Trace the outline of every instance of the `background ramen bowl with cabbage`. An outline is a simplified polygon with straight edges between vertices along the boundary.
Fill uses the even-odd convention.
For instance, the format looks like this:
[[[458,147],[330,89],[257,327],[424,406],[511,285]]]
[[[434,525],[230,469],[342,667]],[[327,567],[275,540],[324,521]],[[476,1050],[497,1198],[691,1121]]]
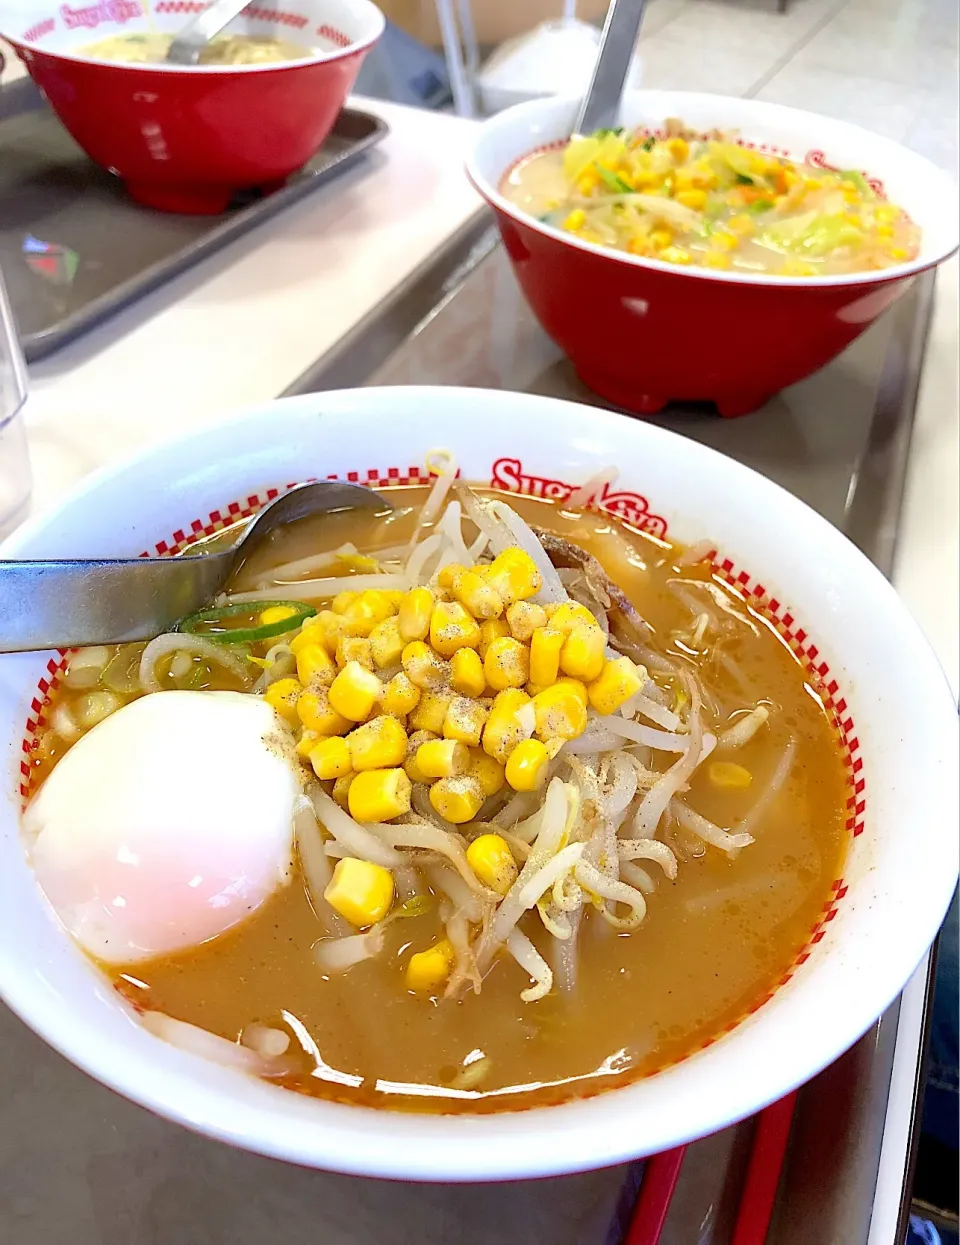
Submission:
[[[95,25],[77,25],[69,10],[41,0],[14,0],[3,9],[1,35],[13,45],[67,130],[94,161],[121,177],[133,198],[160,210],[210,214],[224,212],[237,190],[274,187],[306,163],[327,137],[368,51],[383,31],[384,17],[370,0],[294,0],[289,6],[251,6],[230,23],[209,59],[194,67],[155,63],[157,46],[183,28],[184,15],[176,5],[122,3],[100,10]],[[148,63],[121,55],[134,40],[142,41],[137,52],[149,51]]]
[[[521,289],[545,330],[570,357],[584,383],[618,407],[643,414],[657,411],[670,400],[711,400],[725,416],[745,413],[832,360],[906,290],[913,275],[940,262],[958,247],[957,189],[950,176],[907,149],[859,128],[818,115],[756,101],[679,92],[641,91],[624,97],[619,122],[626,134],[647,136],[629,151],[618,133],[570,140],[577,103],[555,99],[522,104],[483,123],[467,171],[494,211]],[[670,118],[683,120],[684,136],[666,132]]]
[[[218,429],[183,439],[95,479],[4,546],[5,557],[137,553],[255,504],[277,483],[330,472],[388,485],[405,482],[437,443],[456,447],[463,477],[523,496],[503,499],[538,526],[563,526],[598,552],[655,629],[653,648],[695,657],[712,628],[729,635],[732,670],[766,682],[772,763],[755,751],[759,737],[722,757],[714,705],[694,756],[748,770],[760,797],[795,739],[786,825],[754,826],[736,861],[713,845],[698,861],[696,842],[673,882],[657,859],[638,862],[655,879],[646,919],[634,931],[610,929],[595,905],[584,923],[577,985],[566,995],[561,982],[537,999],[537,961],[499,956],[480,993],[431,1001],[405,978],[412,956],[438,939],[444,899],[470,904],[450,880],[442,853],[420,863],[437,874],[431,910],[407,907],[386,929],[384,953],[335,977],[311,960],[317,942],[300,879],[287,876],[290,824],[275,815],[292,801],[281,732],[242,728],[232,705],[267,713],[269,698],[232,693],[214,715],[192,713],[144,749],[129,731],[109,745],[121,771],[137,766],[158,792],[188,780],[217,795],[204,821],[231,860],[273,858],[295,908],[273,914],[318,982],[279,1018],[270,1007],[241,1016],[207,988],[241,969],[270,901],[199,956],[95,967],[56,921],[25,859],[19,805],[32,794],[34,743],[65,705],[83,728],[99,711],[80,686],[49,688],[58,655],[13,656],[0,662],[0,695],[12,799],[0,813],[8,901],[0,915],[0,987],[7,1002],[66,1056],[125,1095],[202,1131],[292,1161],[369,1174],[436,1179],[480,1179],[562,1172],[669,1147],[757,1109],[829,1063],[864,1030],[903,984],[936,930],[955,878],[956,714],[935,662],[888,584],[831,526],[770,483],[702,448],[644,426],[547,399],[473,391],[412,389],[323,395],[275,403]],[[687,938],[753,869],[761,856],[826,896],[829,922],[774,881],[766,907],[741,894],[747,929],[711,925],[728,985],[745,972],[739,1004],[696,1031],[662,1033],[646,1067],[639,1045],[672,988],[698,1003],[689,975],[706,951],[694,942],[673,958],[666,925],[672,904],[693,903]],[[254,1022],[258,1057],[281,1058],[276,1033],[313,1060],[317,1098],[251,1075],[250,1046],[232,1043],[239,1069],[156,1037],[182,1037],[149,1018],[164,1010],[223,1036]],[[589,1054],[590,1098],[548,1104],[569,1093],[526,1093],[526,1108],[464,1118],[457,1106],[482,1107],[483,1082],[564,1079]],[[593,712],[643,729],[646,748],[679,717],[692,726],[692,704],[658,702],[659,675],[631,711],[592,699]],[[764,984],[765,966],[725,958],[732,941],[754,938],[763,923],[793,941],[785,973]],[[676,794],[709,821],[733,829],[749,790],[711,790],[707,771]],[[437,1029],[420,1067],[399,1068],[425,1009],[447,1026],[447,1008],[456,1009],[452,1049],[462,1067],[438,1068]],[[620,478],[599,482],[599,513],[578,530],[539,495],[579,503],[573,490],[616,460]],[[807,814],[795,797],[819,782],[835,826],[800,859],[796,839]],[[152,702],[171,713],[197,692],[160,691],[142,697],[94,728],[77,749]],[[82,809],[116,809],[124,785],[92,766]],[[694,546],[706,537],[716,550],[716,581],[703,560],[677,566],[673,546]],[[567,1006],[576,1010],[576,1042],[551,1048],[546,1032]],[[396,1102],[394,1080],[429,1082],[448,1097]],[[766,631],[768,660],[754,665],[743,643],[744,620]],[[229,625],[284,626],[257,597]],[[555,966],[545,921],[532,911],[520,928]],[[633,816],[645,798],[629,792],[608,767],[602,804],[628,797]],[[609,751],[614,722],[593,720],[582,745]],[[344,568],[376,576],[366,563],[330,533]],[[183,1011],[201,974],[210,1007]],[[360,1041],[391,1038],[364,1055],[342,1034],[352,1025]],[[191,671],[174,654],[161,679],[191,678]],[[588,872],[577,877],[601,904],[605,885]],[[608,585],[606,614],[614,640],[621,628]],[[682,595],[672,607],[658,602],[668,578]],[[521,1025],[545,1031],[511,1051]],[[576,854],[582,838],[572,822],[563,852]],[[667,771],[673,758],[646,754],[650,770]],[[279,552],[289,562],[318,554],[292,546]],[[38,870],[51,898],[63,910],[49,871]],[[407,559],[411,532],[404,532],[393,557]],[[843,747],[816,725],[834,719]],[[406,851],[404,826],[395,823],[394,848]],[[630,659],[656,666],[656,656],[638,649]],[[575,566],[559,582],[579,591]],[[710,676],[708,695],[730,697]],[[843,793],[856,765],[852,804]],[[620,518],[604,530],[604,506]]]

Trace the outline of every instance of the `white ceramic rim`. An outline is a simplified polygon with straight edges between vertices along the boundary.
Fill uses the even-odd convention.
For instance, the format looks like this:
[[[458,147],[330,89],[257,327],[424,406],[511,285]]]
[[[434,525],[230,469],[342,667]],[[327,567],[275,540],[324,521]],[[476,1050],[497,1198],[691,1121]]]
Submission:
[[[135,63],[106,60],[85,56],[65,50],[55,50],[38,47],[0,29],[0,37],[10,43],[18,52],[87,64],[110,70],[125,72],[202,75],[243,74],[287,72],[310,65],[332,62],[368,49],[378,41],[385,30],[386,20],[381,10],[370,0],[338,0],[344,5],[355,9],[361,32],[348,45],[295,60],[248,65],[179,65],[171,63]]]
[[[484,121],[465,164],[467,174],[475,188],[491,205],[524,226],[588,254],[599,255],[615,263],[664,272],[688,280],[705,280],[737,285],[809,288],[885,283],[910,276],[941,263],[959,248],[960,242],[956,238],[946,248],[879,271],[806,277],[728,272],[693,266],[685,269],[662,261],[636,256],[581,240],[524,212],[499,192],[499,181],[510,166],[501,167],[495,182],[482,173],[480,166],[493,139],[512,130],[521,130],[530,123],[568,109],[575,116],[580,100],[556,97],[523,102]],[[807,119],[812,143],[824,124],[849,136],[864,136],[929,167],[942,181],[947,204],[944,215],[957,221],[957,188],[947,174],[914,152],[850,123],[837,121],[821,114],[755,100],[736,99],[738,105],[772,117],[778,115]],[[684,102],[731,101],[731,97],[692,92],[640,90],[626,94],[621,107],[628,112],[632,101],[655,97],[665,101],[661,116],[684,115]]]
[[[646,1080],[562,1106],[483,1116],[434,1116],[387,1112],[311,1100],[228,1071],[168,1046],[131,1022],[128,1041],[104,1040],[103,1027],[65,1014],[64,1002],[35,971],[27,971],[10,942],[0,939],[0,993],[10,1007],[54,1048],[91,1075],[128,1098],[203,1134],[271,1157],[352,1174],[413,1180],[482,1181],[546,1176],[613,1164],[684,1143],[753,1113],[811,1078],[857,1040],[895,997],[937,932],[956,878],[956,843],[941,837],[928,887],[912,906],[905,939],[883,930],[882,979],[859,964],[849,941],[840,950],[848,962],[823,1003],[824,973],[817,977],[818,1020],[785,994],[776,1026],[763,1022],[776,999],[740,1023],[727,1038]],[[31,519],[0,547],[0,557],[18,557],[64,506],[95,497],[100,488],[138,469],[172,481],[184,464],[223,463],[232,449],[239,475],[263,458],[264,444],[295,440],[299,431],[324,420],[346,427],[359,416],[394,420],[403,432],[419,423],[449,427],[453,437],[458,420],[470,426],[499,406],[502,425],[532,419],[584,456],[605,440],[637,436],[681,459],[684,470],[712,474],[730,495],[749,496],[758,514],[768,506],[786,545],[803,538],[830,567],[831,582],[849,583],[856,610],[873,625],[878,644],[896,649],[908,674],[883,692],[892,708],[909,707],[910,728],[883,728],[924,766],[909,805],[917,825],[953,825],[957,819],[957,708],[929,646],[891,586],[849,541],[810,508],[768,480],[696,442],[622,416],[533,395],[413,386],[313,394],[265,404],[229,422],[176,438],[91,475],[46,514]],[[758,1056],[770,1043],[756,1039],[759,1028],[763,1036],[790,1034],[790,1072],[761,1057],[744,1077],[744,1046]],[[686,1082],[682,1093],[698,1105],[695,1126],[670,1109],[678,1084]],[[868,967],[878,962],[875,946],[860,930],[856,948]],[[644,1143],[631,1139],[630,1116],[644,1119]],[[639,1106],[653,1095],[652,1123]]]

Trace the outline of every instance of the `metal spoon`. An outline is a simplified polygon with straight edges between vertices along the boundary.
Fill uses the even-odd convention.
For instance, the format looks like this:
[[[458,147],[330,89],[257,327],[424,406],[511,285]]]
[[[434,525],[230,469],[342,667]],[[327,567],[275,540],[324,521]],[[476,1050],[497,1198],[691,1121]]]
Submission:
[[[231,22],[248,4],[250,0],[217,0],[192,20],[176,35],[166,56],[168,62],[183,65],[196,65],[205,46]]]
[[[252,518],[239,538],[227,549],[170,558],[140,558],[42,561],[0,561],[0,652],[16,652],[123,642],[150,638],[169,629],[177,620],[208,605],[252,546],[279,526],[311,515],[357,509],[389,511],[393,505],[379,494],[361,486],[334,482],[300,485],[273,501]]]
[[[612,0],[607,13],[593,74],[579,112],[574,130],[574,135],[588,135],[599,129],[612,128],[618,123],[620,103],[634,53],[646,5],[646,0]]]

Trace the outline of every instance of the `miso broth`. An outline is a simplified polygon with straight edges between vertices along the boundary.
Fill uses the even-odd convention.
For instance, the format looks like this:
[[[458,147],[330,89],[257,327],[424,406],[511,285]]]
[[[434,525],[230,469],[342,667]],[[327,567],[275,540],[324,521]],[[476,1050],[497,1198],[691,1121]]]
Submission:
[[[740,748],[713,754],[748,771],[749,786],[731,787],[715,781],[709,765],[699,766],[683,799],[702,816],[726,828],[746,817],[794,740],[789,776],[751,829],[755,841],[731,859],[666,817],[657,837],[671,844],[679,863],[675,882],[650,865],[656,880],[642,925],[624,934],[588,913],[581,925],[575,984],[531,1003],[519,998],[531,978],[510,956],[497,955],[477,994],[469,989],[453,998],[413,993],[404,984],[403,963],[442,935],[437,898],[423,879],[423,902],[388,925],[383,953],[335,976],[322,972],[311,950],[325,935],[299,874],[242,924],[197,948],[135,964],[102,966],[121,993],[140,1009],[156,1010],[235,1041],[253,1024],[288,1032],[294,1063],[279,1083],[305,1094],[374,1106],[433,1111],[492,1111],[561,1102],[642,1077],[689,1055],[742,1017],[771,993],[809,939],[844,863],[847,776],[835,732],[810,677],[768,622],[715,575],[708,561],[677,566],[682,550],[647,536],[606,515],[563,513],[557,505],[511,496],[508,501],[530,523],[563,535],[595,555],[652,628],[649,649],[698,673],[704,688],[704,721],[718,735],[760,703],[770,712],[762,728]],[[272,569],[351,544],[362,554],[407,543],[426,489],[390,489],[397,510],[385,519],[348,514],[301,521],[275,533],[244,565],[229,591],[240,592],[270,580]],[[551,940],[533,909],[520,924],[546,960],[552,957]],[[195,686],[237,689],[236,680],[203,666]],[[40,751],[38,783],[63,752],[63,742]],[[86,693],[65,688],[60,699],[66,707]],[[274,595],[297,597],[290,582]]]

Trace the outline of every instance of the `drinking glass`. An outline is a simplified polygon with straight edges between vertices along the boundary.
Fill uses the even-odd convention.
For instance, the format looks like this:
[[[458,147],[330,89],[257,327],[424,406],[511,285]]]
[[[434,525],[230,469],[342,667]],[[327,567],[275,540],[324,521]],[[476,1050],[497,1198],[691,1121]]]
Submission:
[[[31,477],[22,412],[27,394],[27,372],[3,279],[0,272],[0,536],[5,535],[23,515],[31,490]]]

